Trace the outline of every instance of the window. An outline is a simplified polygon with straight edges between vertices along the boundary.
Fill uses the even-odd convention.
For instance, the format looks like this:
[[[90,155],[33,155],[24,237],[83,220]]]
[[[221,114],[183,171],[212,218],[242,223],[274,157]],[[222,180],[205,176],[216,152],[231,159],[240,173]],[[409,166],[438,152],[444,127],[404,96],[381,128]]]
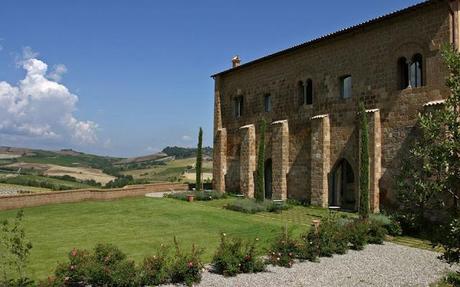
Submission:
[[[297,93],[299,101],[299,105],[304,105],[305,103],[305,87],[303,81],[299,81],[297,87]]]
[[[269,94],[265,94],[264,97],[264,111],[266,112],[270,112],[272,109],[271,95]]]
[[[234,116],[237,118],[241,117],[243,112],[243,96],[239,96],[234,99]]]
[[[311,79],[309,79],[306,81],[305,88],[305,101],[306,105],[312,105],[313,103],[313,84]]]
[[[421,87],[423,84],[422,62],[423,58],[420,54],[417,54],[413,56],[412,61],[410,67],[410,86],[413,87]]]
[[[401,57],[398,61],[398,65],[399,83],[399,87],[401,90],[405,89],[409,87],[409,66],[406,58],[405,57]]]
[[[352,77],[349,75],[348,75],[340,78],[341,88],[341,98],[344,99],[350,98],[352,95]]]

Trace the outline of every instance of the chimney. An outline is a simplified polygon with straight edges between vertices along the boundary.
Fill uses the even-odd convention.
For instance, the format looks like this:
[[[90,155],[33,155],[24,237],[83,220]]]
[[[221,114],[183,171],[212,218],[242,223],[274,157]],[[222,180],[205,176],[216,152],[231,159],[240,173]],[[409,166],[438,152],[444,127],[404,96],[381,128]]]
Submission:
[[[233,57],[232,60],[232,68],[236,68],[236,67],[240,66],[240,61],[241,63],[239,56],[237,55]]]

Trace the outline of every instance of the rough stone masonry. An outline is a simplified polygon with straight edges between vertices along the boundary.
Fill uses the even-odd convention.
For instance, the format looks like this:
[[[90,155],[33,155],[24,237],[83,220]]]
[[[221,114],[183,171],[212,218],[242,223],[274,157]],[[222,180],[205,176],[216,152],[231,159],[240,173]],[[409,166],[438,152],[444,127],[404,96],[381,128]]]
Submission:
[[[394,199],[394,179],[400,168],[401,161],[414,131],[418,113],[423,112],[426,106],[440,105],[449,93],[444,84],[446,72],[441,56],[441,46],[448,42],[459,48],[459,0],[431,0],[307,42],[241,65],[239,57],[232,58],[233,67],[215,75],[214,154],[214,188],[220,191],[240,192],[249,197],[254,196],[254,181],[259,133],[258,128],[262,117],[269,123],[266,134],[265,191],[267,198],[284,200],[290,198],[306,201],[314,205],[326,207],[332,205],[355,211],[359,203],[359,149],[357,117],[357,105],[360,100],[364,101],[369,119],[370,181],[370,207],[376,213],[382,205],[391,203]]]

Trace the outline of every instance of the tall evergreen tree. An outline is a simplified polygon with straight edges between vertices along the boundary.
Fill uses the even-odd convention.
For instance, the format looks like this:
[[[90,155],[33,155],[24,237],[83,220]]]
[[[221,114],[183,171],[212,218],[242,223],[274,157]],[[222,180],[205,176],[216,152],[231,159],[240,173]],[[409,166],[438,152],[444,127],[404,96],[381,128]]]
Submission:
[[[198,137],[198,141],[196,159],[196,167],[195,165],[196,173],[196,190],[198,191],[202,190],[202,140],[203,132],[201,127],[200,126]]]
[[[259,129],[259,143],[258,147],[257,166],[256,174],[255,193],[255,200],[261,202],[265,200],[265,187],[264,176],[265,172],[264,168],[265,152],[265,134],[266,124],[265,119],[262,119]]]
[[[359,102],[359,122],[360,130],[359,134],[360,138],[360,170],[359,187],[360,193],[359,210],[359,214],[362,219],[367,219],[369,215],[369,137],[368,122],[365,107],[363,102]]]

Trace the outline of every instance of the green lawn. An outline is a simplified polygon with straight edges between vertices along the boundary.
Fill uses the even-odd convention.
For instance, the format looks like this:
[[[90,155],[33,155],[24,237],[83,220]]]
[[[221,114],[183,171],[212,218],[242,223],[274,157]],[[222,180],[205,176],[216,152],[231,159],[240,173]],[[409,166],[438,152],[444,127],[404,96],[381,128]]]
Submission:
[[[50,205],[25,209],[25,225],[27,236],[33,244],[30,267],[31,275],[34,279],[44,278],[52,273],[58,261],[65,260],[68,252],[74,247],[83,248],[91,248],[99,242],[116,244],[132,258],[138,261],[144,257],[153,253],[153,250],[161,244],[171,244],[175,235],[182,245],[189,246],[194,243],[201,247],[205,247],[204,259],[209,262],[218,244],[220,233],[224,232],[230,235],[236,235],[246,238],[252,238],[259,237],[265,246],[276,236],[283,226],[296,227],[295,233],[306,232],[311,220],[327,213],[324,209],[296,207],[281,214],[266,213],[251,215],[227,210],[220,208],[230,199],[207,202],[197,202],[191,203],[170,199],[135,198],[104,202],[90,202]],[[14,216],[17,211],[1,211],[0,220]]]

